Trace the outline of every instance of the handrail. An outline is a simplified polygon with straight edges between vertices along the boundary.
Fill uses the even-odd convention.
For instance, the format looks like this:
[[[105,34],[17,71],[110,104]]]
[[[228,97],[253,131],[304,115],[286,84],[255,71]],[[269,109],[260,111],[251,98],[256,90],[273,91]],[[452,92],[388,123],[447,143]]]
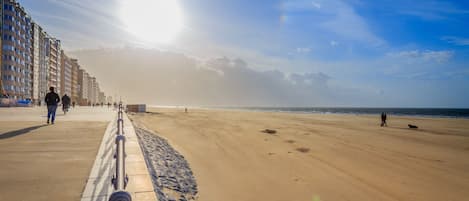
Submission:
[[[115,191],[110,195],[109,201],[131,201],[131,195],[125,189],[127,185],[128,181],[128,177],[125,172],[125,156],[126,158],[125,149],[125,136],[124,136],[123,109],[122,102],[120,102],[118,110],[117,128],[116,143],[116,151],[115,155],[116,163],[116,170],[115,174],[112,179],[112,183],[114,186]]]

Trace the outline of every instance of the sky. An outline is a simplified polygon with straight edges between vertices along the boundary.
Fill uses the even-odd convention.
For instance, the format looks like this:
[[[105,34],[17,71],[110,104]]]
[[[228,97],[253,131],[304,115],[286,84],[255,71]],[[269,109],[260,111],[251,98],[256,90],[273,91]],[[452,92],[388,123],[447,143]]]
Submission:
[[[49,34],[61,39],[65,50],[79,59],[83,66],[100,80],[102,88],[109,94],[119,94],[128,97],[129,101],[173,105],[278,106],[332,106],[355,107],[445,107],[468,108],[469,104],[469,1],[395,0],[370,1],[362,0],[287,0],[283,1],[269,0],[200,0],[196,1],[182,0],[43,0],[19,0],[30,14]],[[129,76],[141,71],[146,79],[137,79],[131,87],[115,87],[119,76],[109,76],[110,70],[117,74]],[[151,85],[166,86],[152,91]],[[178,94],[166,92],[180,90]],[[128,66],[120,66],[128,61]],[[118,71],[112,68],[119,65]],[[131,88],[142,88],[136,91]]]

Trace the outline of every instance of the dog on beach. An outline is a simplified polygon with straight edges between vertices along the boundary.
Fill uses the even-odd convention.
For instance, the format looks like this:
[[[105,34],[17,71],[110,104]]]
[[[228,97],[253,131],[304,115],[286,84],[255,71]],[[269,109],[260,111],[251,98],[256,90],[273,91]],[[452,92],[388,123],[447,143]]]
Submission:
[[[418,127],[418,126],[410,124],[408,124],[408,127],[412,129],[417,129]]]

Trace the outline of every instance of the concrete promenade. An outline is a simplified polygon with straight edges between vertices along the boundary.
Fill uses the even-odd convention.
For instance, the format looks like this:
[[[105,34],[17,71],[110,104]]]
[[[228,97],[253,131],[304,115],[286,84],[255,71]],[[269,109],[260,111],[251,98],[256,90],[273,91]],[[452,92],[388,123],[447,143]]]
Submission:
[[[91,179],[101,177],[109,178],[112,173],[112,168],[108,173],[96,172],[93,168],[97,162],[102,161],[102,153],[110,153],[114,151],[113,144],[105,144],[111,141],[112,125],[116,117],[116,112],[111,109],[98,107],[77,107],[65,115],[58,109],[57,113],[56,124],[52,125],[46,125],[46,107],[37,108],[0,108],[0,200],[18,201],[41,200],[107,200],[102,196],[98,199],[89,196],[89,184]],[[144,161],[139,167],[129,165],[129,188],[139,191],[144,189],[142,194],[138,194],[140,198],[152,197],[153,190]],[[135,153],[136,155],[129,158],[129,161],[138,160],[138,154],[142,157],[139,145],[135,146],[129,143],[128,154]],[[130,175],[137,171],[143,179],[137,180]],[[102,187],[111,188],[110,180],[106,180],[107,184],[103,181]],[[153,200],[151,199],[135,199],[136,193],[132,192],[134,200]],[[105,163],[112,164],[112,157]],[[100,190],[96,187],[92,191]]]
[[[108,126],[105,133],[98,153],[89,177],[87,184],[83,193],[81,201],[108,201],[110,196],[114,190],[112,185],[109,185],[113,175],[115,172],[115,161],[113,158],[115,151],[115,141],[117,129],[117,121],[112,121]],[[129,179],[126,190],[131,194],[133,201],[156,201],[156,197],[147,166],[136,135],[135,130],[131,122],[124,112],[124,129],[123,131],[126,138],[125,146],[126,156],[126,173]]]

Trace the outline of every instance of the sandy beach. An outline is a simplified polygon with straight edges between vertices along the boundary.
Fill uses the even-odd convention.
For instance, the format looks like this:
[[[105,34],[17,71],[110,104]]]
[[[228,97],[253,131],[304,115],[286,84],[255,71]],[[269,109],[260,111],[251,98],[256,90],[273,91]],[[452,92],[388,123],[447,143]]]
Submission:
[[[320,200],[324,201],[339,200],[361,201],[392,200],[424,201],[465,200],[469,198],[469,132],[469,119],[457,119],[406,117],[389,116],[389,127],[379,127],[379,116],[318,114],[303,114],[191,109],[185,114],[183,109],[151,108],[151,113],[131,115],[132,119],[157,133],[166,140],[187,159],[192,169],[198,185],[198,200],[208,201],[293,200],[303,201]],[[409,123],[418,125],[420,129],[414,130],[406,128]],[[277,133],[271,134],[260,132],[265,129],[274,129]]]

